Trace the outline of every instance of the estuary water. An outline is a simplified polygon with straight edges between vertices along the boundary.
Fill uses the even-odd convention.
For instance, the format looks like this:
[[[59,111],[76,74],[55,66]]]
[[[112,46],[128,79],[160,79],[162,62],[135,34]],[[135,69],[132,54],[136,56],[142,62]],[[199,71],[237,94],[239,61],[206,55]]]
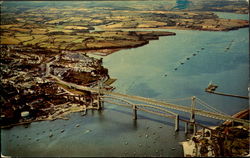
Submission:
[[[176,36],[161,37],[156,41],[152,41],[147,45],[139,48],[124,50],[118,52],[104,58],[104,65],[109,68],[109,75],[118,79],[114,84],[118,89],[119,92],[128,94],[160,99],[182,98],[196,96],[207,103],[212,105],[216,108],[229,114],[232,114],[244,108],[249,104],[247,100],[216,95],[206,93],[204,90],[210,82],[214,83],[218,85],[218,91],[236,95],[248,96],[248,61],[249,63],[248,54],[248,28],[226,32],[185,31],[179,30],[167,30],[176,32]]]
[[[246,96],[248,95],[249,61],[249,49],[248,28],[225,32],[186,31],[176,30],[167,30],[176,32],[176,36],[172,36],[162,37],[158,40],[152,41],[147,45],[137,48],[122,50],[112,54],[104,58],[104,66],[108,68],[110,76],[118,79],[114,84],[116,92],[152,98],[160,100],[166,100],[175,103],[174,98],[185,98],[193,96],[197,97],[219,110],[231,115],[232,114],[248,107],[248,100],[233,98],[211,94],[204,92],[209,82],[215,83],[219,86],[217,91]],[[18,156],[174,156],[183,156],[183,151],[179,143],[187,138],[183,131],[183,124],[181,123],[180,132],[174,132],[174,120],[155,116],[142,112],[138,112],[138,119],[136,122],[132,120],[132,110],[114,105],[105,104],[105,109],[102,111],[88,111],[87,115],[82,116],[78,113],[71,114],[69,120],[61,120],[37,122],[33,123],[27,128],[23,126],[17,126],[10,129],[5,129],[1,131],[1,147],[3,155]],[[197,117],[198,121],[210,125],[215,125],[221,121],[209,119],[201,117]],[[191,100],[185,100],[177,103],[184,105],[190,106]],[[182,113],[184,118],[190,115]]]

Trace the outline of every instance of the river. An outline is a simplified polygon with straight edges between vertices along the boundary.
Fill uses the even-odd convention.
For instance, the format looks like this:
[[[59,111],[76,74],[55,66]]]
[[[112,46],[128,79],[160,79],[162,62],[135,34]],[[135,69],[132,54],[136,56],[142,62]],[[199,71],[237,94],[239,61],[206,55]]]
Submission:
[[[247,100],[214,95],[203,92],[210,81],[219,85],[218,91],[246,96],[248,95],[249,59],[249,49],[248,28],[238,30],[226,32],[188,31],[176,30],[168,30],[176,32],[176,36],[172,36],[162,37],[158,40],[152,41],[147,45],[137,48],[122,50],[112,54],[104,58],[104,66],[108,68],[110,76],[118,79],[114,84],[116,87],[116,92],[153,98],[161,100],[167,100],[175,102],[170,99],[179,98],[184,98],[196,96],[210,105],[230,115],[249,106]],[[69,120],[61,120],[37,122],[32,123],[28,128],[21,126],[17,126],[10,129],[5,129],[1,131],[1,144],[2,154],[14,156],[174,156],[183,156],[183,151],[179,142],[183,141],[187,138],[184,133],[183,124],[181,123],[180,132],[174,132],[174,120],[155,116],[140,111],[136,122],[132,121],[131,109],[124,108],[114,105],[105,104],[105,110],[100,112],[96,111],[88,111],[87,115],[82,116],[78,113],[71,114]],[[198,117],[199,121],[208,125],[215,125],[221,121]],[[188,106],[192,103],[190,100],[176,102]],[[183,117],[188,117],[190,114],[184,114]],[[222,14],[227,17],[231,14]],[[238,14],[233,14],[234,18]],[[48,136],[53,133],[52,137]],[[247,18],[246,14],[243,18]]]

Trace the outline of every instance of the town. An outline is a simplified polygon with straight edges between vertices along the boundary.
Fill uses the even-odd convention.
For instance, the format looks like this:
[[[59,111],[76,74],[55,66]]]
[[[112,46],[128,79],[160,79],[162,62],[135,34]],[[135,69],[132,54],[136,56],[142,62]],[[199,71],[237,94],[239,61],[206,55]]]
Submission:
[[[249,21],[239,18],[233,18],[229,19],[220,17],[216,12],[228,12],[247,15],[249,11],[243,2],[222,3],[217,7],[215,0],[203,6],[205,0],[201,0],[203,3],[196,5],[194,1],[181,10],[182,5],[175,8],[172,3],[164,5],[160,2],[154,3],[132,3],[128,6],[122,5],[122,2],[105,4],[101,2],[96,3],[66,2],[59,3],[51,2],[30,2],[24,3],[20,2],[1,4],[0,77],[1,128],[8,130],[17,127],[24,127],[27,131],[32,122],[42,121],[49,124],[53,121],[71,121],[70,114],[80,114],[85,120],[88,110],[92,110],[92,114],[96,113],[120,111],[126,114],[124,118],[130,117],[130,113],[123,112],[119,106],[113,111],[102,107],[103,103],[119,105],[129,108],[132,112],[133,124],[135,128],[130,128],[130,123],[125,122],[116,134],[118,139],[123,128],[130,129],[123,135],[130,136],[141,130],[140,139],[144,134],[146,141],[152,138],[147,132],[149,125],[144,130],[142,122],[137,130],[137,120],[143,122],[146,117],[145,113],[151,113],[152,118],[147,120],[157,122],[156,115],[169,119],[174,119],[174,137],[178,137],[176,133],[184,133],[191,138],[181,143],[186,157],[195,156],[249,156],[249,127],[249,109],[233,116],[216,111],[217,107],[204,110],[196,107],[196,103],[204,102],[193,96],[187,101],[192,105],[169,103],[159,99],[171,96],[168,90],[175,91],[170,85],[176,86],[175,99],[178,100],[179,95],[188,96],[195,94],[207,99],[204,94],[193,85],[200,78],[200,66],[205,64],[204,80],[208,78],[217,78],[211,75],[218,75],[217,71],[210,69],[205,63],[213,64],[212,59],[221,62],[227,56],[233,55],[233,59],[240,59],[244,56],[244,52],[232,52],[240,42],[244,44],[244,39],[218,40],[218,36],[212,36],[203,42],[203,32],[223,35],[231,30],[239,31],[249,27]],[[135,54],[136,50],[144,46],[149,46],[153,40],[160,43],[145,56],[140,51],[140,60],[149,62],[138,67],[144,69],[143,73],[132,75],[126,72],[134,67],[126,67],[121,70],[116,70],[117,76],[127,76],[125,78],[113,76],[112,67],[124,66],[118,61],[119,66],[112,63],[110,67],[105,66],[106,59],[123,51],[128,50]],[[57,143],[58,136],[72,131],[65,123],[56,129],[49,129],[49,136],[43,128],[40,133],[46,139],[56,139],[53,143]],[[150,144],[152,149],[157,142],[160,147],[148,155],[152,156],[156,153],[160,156],[159,149],[169,142],[164,142],[159,131],[165,129],[161,124],[158,128],[152,128],[152,135],[162,140],[153,140]],[[195,119],[194,115],[212,120],[226,121],[215,127],[210,127],[200,124],[201,120]],[[179,41],[175,41],[175,47],[171,40],[186,39],[193,35],[192,31],[198,34],[199,39],[177,45]],[[218,87],[211,85],[205,91],[213,94],[223,94],[214,91]],[[178,87],[182,81],[191,86],[185,90],[185,85],[181,93]],[[119,86],[124,86],[124,91],[114,91],[122,87],[115,87],[113,83],[122,80]],[[126,60],[128,66],[137,62],[130,62],[134,56]],[[176,150],[176,146],[171,148],[171,152],[165,150],[164,154],[168,154]],[[139,140],[137,136],[132,139],[137,147],[138,142],[133,140]],[[160,66],[150,60],[157,61],[161,59]],[[183,113],[191,113],[190,119],[186,117]],[[152,78],[159,86],[151,85]],[[73,125],[80,130],[80,122]],[[130,147],[127,139],[123,145]],[[207,62],[197,64],[198,59]],[[42,139],[38,138],[35,143],[39,144]],[[13,140],[18,142],[18,133]],[[150,151],[146,142],[145,151]],[[183,30],[190,33],[180,35]],[[99,129],[99,121],[94,128]],[[84,129],[86,133],[91,133],[89,129]],[[218,80],[226,76],[217,76]],[[168,127],[168,122],[161,121]],[[143,75],[152,73],[151,77]],[[219,65],[221,70],[227,69]],[[32,140],[30,133],[28,141]],[[136,149],[131,145],[131,151]],[[145,144],[139,143],[140,148]],[[115,123],[112,127],[119,127]],[[82,133],[80,137],[86,139]],[[223,49],[218,45],[222,43]],[[139,78],[141,83],[136,83]],[[169,132],[164,131],[164,136]],[[194,72],[195,76],[189,76]],[[223,100],[219,104],[224,105]],[[91,139],[95,140],[95,134]],[[115,60],[120,59],[119,55]],[[200,130],[196,131],[199,126]]]

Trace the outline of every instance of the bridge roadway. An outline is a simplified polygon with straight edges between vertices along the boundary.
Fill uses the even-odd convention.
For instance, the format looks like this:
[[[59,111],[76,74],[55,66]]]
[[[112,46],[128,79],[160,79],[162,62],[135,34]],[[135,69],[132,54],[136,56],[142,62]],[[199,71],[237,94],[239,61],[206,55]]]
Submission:
[[[192,111],[191,107],[190,107],[179,105],[168,103],[165,102],[139,96],[133,96],[119,93],[115,92],[111,92],[103,89],[99,89],[88,87],[82,86],[75,84],[66,82],[53,75],[50,74],[49,76],[53,78],[59,82],[61,84],[81,90],[93,92],[108,95],[125,98],[127,99],[144,102],[149,104],[158,105],[167,108],[185,112],[191,113]],[[249,120],[245,120],[237,118],[233,118],[233,117],[229,115],[225,115],[217,113],[206,111],[198,109],[194,109],[194,112],[195,114],[211,118],[221,120],[225,120],[223,121],[230,120],[236,122],[243,123],[243,124],[248,126],[250,122]]]

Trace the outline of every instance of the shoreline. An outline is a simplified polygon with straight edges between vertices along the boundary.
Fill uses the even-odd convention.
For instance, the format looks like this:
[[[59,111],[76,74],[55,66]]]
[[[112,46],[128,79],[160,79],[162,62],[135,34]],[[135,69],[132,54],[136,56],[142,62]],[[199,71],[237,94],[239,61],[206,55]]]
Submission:
[[[69,118],[67,117],[65,117],[72,113],[81,113],[82,116],[86,115],[87,114],[87,110],[97,110],[97,108],[95,107],[86,107],[86,105],[84,109],[80,108],[79,109],[70,111],[70,110],[66,112],[56,116],[50,115],[46,118],[42,118],[45,116],[38,117],[38,118],[34,120],[30,120],[17,123],[9,125],[3,126],[0,127],[2,129],[6,129],[11,128],[15,126],[25,125],[30,124],[34,122],[47,121],[53,121],[59,119],[65,120],[69,120]],[[85,113],[82,114],[82,112],[83,112]]]
[[[99,27],[104,30],[102,31],[117,30],[137,30],[141,29],[145,30],[156,29],[154,30],[160,29],[158,30],[163,29],[168,29],[185,30],[200,31],[204,31],[219,32],[224,31],[224,32],[236,30],[243,28],[248,28],[249,26],[249,24],[244,24],[246,25],[232,27],[230,28],[220,29],[216,29],[200,28],[184,27],[172,26],[156,27],[145,27],[129,28],[118,27],[116,28],[107,28],[99,26]]]
[[[206,137],[206,132],[209,132],[209,130],[206,130],[202,131],[202,129],[198,131],[197,131],[194,136],[190,136],[192,137],[186,141],[180,142],[183,148],[184,157],[193,157],[202,156],[209,157],[213,157],[215,156],[213,152],[212,152],[213,150],[211,146],[207,146],[208,150],[208,151],[207,155],[200,155],[202,154],[199,152],[194,153],[200,148],[200,151],[202,146],[203,148],[203,145],[197,145],[195,141],[193,139],[197,137],[198,137],[198,139],[202,137],[209,139],[212,139],[210,138],[212,134]],[[239,118],[241,119],[246,117],[247,114],[249,117],[250,111],[250,109],[248,108],[243,110],[242,110],[238,112],[233,115],[232,116],[232,117]],[[232,121],[225,121],[222,125],[223,126],[232,126]],[[215,130],[217,128],[221,126],[221,125],[219,125],[217,126],[210,127],[210,128]],[[240,130],[241,128],[243,129],[245,128],[240,126],[239,125]],[[203,136],[202,132],[203,133],[204,131],[205,135]],[[238,126],[233,126],[237,128]],[[211,134],[211,131],[210,132]],[[198,134],[199,133],[201,134]]]

